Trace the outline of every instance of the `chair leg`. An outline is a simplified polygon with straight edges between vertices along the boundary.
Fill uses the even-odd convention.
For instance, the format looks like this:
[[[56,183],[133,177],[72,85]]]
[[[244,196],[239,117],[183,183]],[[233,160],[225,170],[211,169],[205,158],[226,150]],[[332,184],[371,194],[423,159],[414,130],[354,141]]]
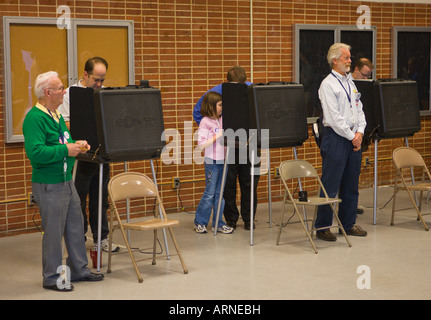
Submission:
[[[429,229],[424,220],[423,219],[422,215],[418,207],[417,206],[415,201],[410,191],[408,190],[407,190],[409,197],[414,206],[418,216],[423,225],[425,229],[425,231],[429,231]]]
[[[333,212],[333,213],[336,218],[338,225],[338,226],[346,240],[347,243],[350,248],[352,245],[345,231],[343,226],[342,225],[340,220],[339,219],[338,214],[334,208],[333,204],[332,206],[331,204],[331,208]]]
[[[307,236],[312,246],[315,253],[317,254],[318,252],[313,240],[308,230],[307,229],[305,224],[298,209],[296,205],[294,203],[294,211],[297,215]]]
[[[422,212],[422,203],[423,191],[420,191],[419,202],[419,211]],[[419,215],[417,218],[417,222],[418,221],[420,220]]]
[[[152,265],[155,265],[156,263],[156,251],[157,235],[157,229],[154,229],[154,233],[153,246],[153,256]]]
[[[396,185],[394,188],[393,202],[392,209],[392,214],[391,221],[390,225],[394,225],[394,218],[395,212],[396,200],[396,196],[398,192]]]
[[[282,228],[283,220],[284,216],[285,206],[286,195],[284,195],[282,210],[281,216],[279,224],[278,232],[277,236],[276,245],[279,245],[279,242]]]
[[[134,257],[130,247],[129,243],[127,239],[127,236],[124,229],[122,225],[120,225],[120,229],[128,251],[134,267],[136,273],[138,278],[139,283],[143,283],[143,279],[139,271]]]
[[[184,274],[186,274],[188,273],[188,269],[187,269],[182,256],[179,248],[175,237],[173,231],[171,227],[168,228],[168,229],[174,245],[177,252],[183,268]]]

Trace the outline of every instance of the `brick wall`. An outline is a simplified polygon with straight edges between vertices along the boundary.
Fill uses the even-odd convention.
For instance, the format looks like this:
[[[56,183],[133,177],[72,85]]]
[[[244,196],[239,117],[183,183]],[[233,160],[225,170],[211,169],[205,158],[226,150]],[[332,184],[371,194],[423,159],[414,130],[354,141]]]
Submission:
[[[58,5],[68,5],[71,9],[72,18],[115,19],[133,20],[135,24],[135,67],[136,81],[147,78],[153,86],[162,90],[165,127],[179,130],[184,135],[184,121],[192,121],[192,109],[194,104],[208,88],[225,81],[226,70],[233,65],[242,65],[248,72],[249,78],[256,82],[278,81],[292,81],[292,60],[293,48],[292,29],[294,23],[355,25],[358,17],[356,10],[361,3],[371,8],[371,24],[377,26],[377,78],[383,78],[391,76],[391,26],[431,26],[431,4],[401,4],[331,0],[300,1],[270,0],[253,1],[253,19],[251,19],[250,1],[240,0],[155,0],[151,1],[35,0],[2,0],[0,4],[0,16],[13,16],[55,17]],[[4,111],[0,108],[0,217],[0,237],[36,230],[33,220],[40,226],[40,220],[37,207],[27,205],[27,195],[31,190],[31,168],[22,144],[5,144],[4,139]],[[181,209],[194,212],[204,188],[203,164],[178,164],[164,165],[159,159],[155,164],[159,185],[166,208],[170,213]],[[392,150],[403,144],[403,138],[379,142],[379,185],[393,183],[394,171],[390,159]],[[410,145],[429,157],[431,150],[424,138],[430,134],[431,117],[422,117],[422,131],[409,140]],[[297,149],[298,157],[306,159],[319,168],[321,159],[310,132],[310,139]],[[273,149],[271,153],[271,167],[275,168],[281,161],[293,158],[293,149]],[[362,168],[360,187],[369,187],[373,186],[373,165]],[[268,201],[267,190],[268,176],[262,176],[258,187],[259,203]],[[149,161],[129,162],[129,170],[136,170],[152,175]],[[279,200],[282,193],[281,182],[272,177],[272,200]],[[175,176],[183,181],[179,193],[171,188],[171,179]],[[124,164],[111,164],[113,174],[124,171]],[[374,159],[374,149],[372,145],[364,155]],[[251,20],[253,29],[253,56],[251,52]],[[3,60],[2,58],[0,83],[4,84],[3,73]],[[0,89],[0,105],[4,103],[3,90]],[[146,204],[145,210],[152,210],[152,204]],[[133,203],[132,212],[137,211]],[[193,123],[193,130],[198,129]]]

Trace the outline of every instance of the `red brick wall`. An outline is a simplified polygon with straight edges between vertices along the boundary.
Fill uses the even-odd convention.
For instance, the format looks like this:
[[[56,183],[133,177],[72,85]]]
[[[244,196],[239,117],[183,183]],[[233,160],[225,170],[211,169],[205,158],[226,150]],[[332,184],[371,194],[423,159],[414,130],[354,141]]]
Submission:
[[[243,65],[254,82],[264,82],[277,80],[292,81],[292,63],[293,47],[292,32],[294,23],[355,25],[358,17],[356,10],[359,5],[368,5],[371,10],[371,24],[377,26],[377,78],[391,77],[391,26],[431,26],[431,4],[401,4],[330,0],[301,1],[273,0],[253,1],[253,20],[250,16],[250,1],[232,0],[155,0],[151,1],[35,0],[2,0],[0,4],[0,16],[13,16],[55,17],[58,5],[68,5],[71,9],[72,18],[115,19],[133,20],[135,24],[135,68],[136,80],[148,79],[153,87],[161,88],[166,128],[176,129],[183,133],[184,121],[192,121],[192,109],[194,104],[208,88],[225,81],[226,70],[233,65]],[[31,169],[22,144],[5,144],[4,139],[4,111],[0,109],[0,237],[35,230],[33,219],[40,225],[37,206],[27,206],[26,196],[31,190]],[[203,165],[192,164],[164,165],[160,160],[155,163],[158,171],[158,181],[165,206],[170,212],[177,211],[183,208],[194,212],[203,191]],[[392,150],[403,144],[403,139],[392,139],[379,143],[379,186],[392,183],[394,175],[393,166],[390,159]],[[422,131],[409,140],[410,145],[426,156],[431,155],[431,148],[424,138],[431,133],[431,117],[422,117]],[[321,159],[310,132],[310,139],[297,149],[299,158],[305,158],[318,168],[321,164]],[[271,165],[274,169],[282,161],[293,157],[292,149],[273,149],[271,153]],[[373,165],[362,168],[360,187],[373,186]],[[258,188],[260,204],[267,201],[267,176],[262,176]],[[151,175],[150,163],[146,161],[130,163],[130,170],[137,170]],[[282,193],[280,180],[272,178],[272,200],[279,200]],[[170,183],[173,176],[181,178],[180,202],[176,191],[171,188]],[[113,164],[113,174],[123,172],[124,164]],[[251,52],[251,21],[253,21],[253,56]],[[374,159],[373,146],[364,155]],[[0,105],[4,105],[3,90],[0,89]],[[4,83],[2,58],[0,84]],[[153,209],[149,203],[145,210]]]

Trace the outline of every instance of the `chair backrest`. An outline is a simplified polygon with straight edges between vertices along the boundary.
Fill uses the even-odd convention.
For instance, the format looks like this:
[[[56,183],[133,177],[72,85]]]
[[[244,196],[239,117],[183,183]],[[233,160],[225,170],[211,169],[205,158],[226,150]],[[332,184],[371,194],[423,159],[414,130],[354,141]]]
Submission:
[[[156,186],[150,178],[144,174],[135,172],[126,172],[114,176],[110,181],[108,185],[108,190],[112,201],[117,201],[127,199],[147,197],[158,198],[158,194]]]
[[[304,177],[313,177],[318,178],[318,174],[312,165],[308,162],[304,160],[286,160],[280,164],[279,171],[280,175],[283,180],[295,179]]]
[[[400,169],[414,167],[422,167],[426,168],[425,162],[424,161],[422,157],[415,149],[407,147],[398,147],[400,148],[396,148],[393,152],[393,158],[394,164],[397,169]]]

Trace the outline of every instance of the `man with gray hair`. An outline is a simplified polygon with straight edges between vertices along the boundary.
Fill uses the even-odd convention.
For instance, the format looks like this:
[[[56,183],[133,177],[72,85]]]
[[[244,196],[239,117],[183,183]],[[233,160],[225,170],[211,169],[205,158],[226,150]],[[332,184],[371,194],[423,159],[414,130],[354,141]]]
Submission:
[[[23,132],[25,140],[25,149],[32,166],[32,189],[41,217],[43,233],[42,247],[43,287],[47,289],[58,291],[72,291],[73,287],[70,281],[98,281],[103,279],[103,275],[91,273],[87,266],[88,262],[86,253],[83,226],[83,219],[80,207],[80,200],[72,180],[72,171],[75,156],[88,151],[90,147],[85,140],[73,141],[63,118],[57,109],[62,102],[65,90],[61,80],[56,72],[51,71],[39,75],[36,80],[34,90],[38,100],[35,106],[26,115],[23,125]],[[62,237],[69,255],[66,261],[66,266],[63,265]]]
[[[350,46],[342,43],[336,43],[330,47],[327,57],[328,62],[331,67],[331,72],[322,82],[318,92],[322,107],[323,115],[323,123],[322,141],[320,147],[322,159],[322,182],[329,196],[336,197],[337,193],[342,201],[339,206],[339,218],[348,235],[357,236],[366,236],[367,232],[356,224],[356,216],[359,194],[358,189],[361,166],[361,145],[366,123],[359,92],[349,74],[351,62]],[[316,228],[325,228],[317,231],[317,237],[326,241],[336,241],[336,236],[328,229],[332,224],[332,211],[329,206],[319,206],[315,223]]]

